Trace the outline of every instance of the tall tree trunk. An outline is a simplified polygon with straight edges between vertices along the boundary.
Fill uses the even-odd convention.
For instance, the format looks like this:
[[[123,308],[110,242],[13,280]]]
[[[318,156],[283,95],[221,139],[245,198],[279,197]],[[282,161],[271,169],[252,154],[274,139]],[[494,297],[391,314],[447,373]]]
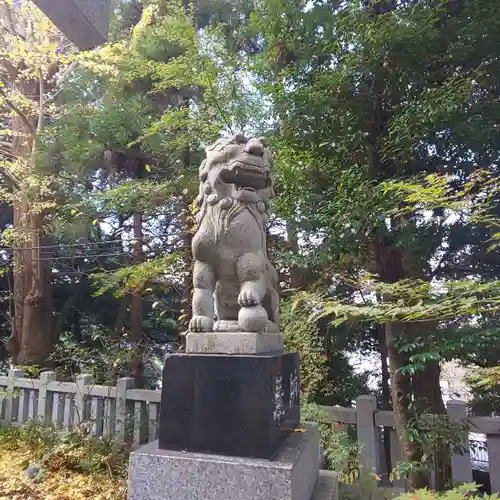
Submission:
[[[44,227],[45,220],[44,213],[32,211],[31,202],[27,190],[22,184],[16,189],[13,210],[13,225],[16,236],[14,252],[14,316],[11,336],[9,340],[9,349],[14,365],[46,365],[56,339],[53,334],[52,279],[52,270],[51,255],[47,246],[50,241]],[[32,115],[16,115],[13,120],[13,141],[12,148],[13,154],[27,171],[21,175],[25,177],[32,175],[34,161],[33,152],[35,136],[34,132],[37,128],[38,118]],[[17,84],[17,89],[30,98],[44,91],[35,79]]]
[[[411,439],[407,433],[411,423],[410,404],[412,400],[412,386],[410,376],[401,371],[409,362],[408,356],[397,351],[397,341],[406,333],[405,329],[407,325],[399,323],[385,323],[385,340],[389,365],[391,397],[396,429],[401,449],[402,459],[415,463],[421,463],[422,451],[418,443]],[[384,239],[379,237],[372,241],[372,254],[380,279],[387,283],[394,283],[405,277],[402,263],[402,250],[391,247]],[[428,486],[428,478],[423,471],[414,469],[408,477],[408,488],[411,490]],[[387,300],[391,297],[382,297],[382,300]]]
[[[183,281],[181,301],[181,322],[186,330],[191,316],[193,284],[192,278],[193,260],[191,247],[194,234],[194,222],[191,215],[188,202],[182,198],[181,201],[181,212],[180,216],[181,226],[181,241],[182,249],[181,249],[183,265]]]
[[[413,378],[413,387],[415,398],[417,408],[424,408],[427,413],[435,414],[438,419],[447,414],[442,397],[442,393],[440,383],[440,367],[438,362],[427,362],[424,370],[416,373]],[[433,467],[435,475],[435,486],[436,490],[440,491],[444,490],[451,481],[451,452],[449,443],[443,443],[439,442],[434,444],[434,449],[428,451],[434,455]]]
[[[392,407],[391,403],[390,386],[390,375],[388,363],[388,355],[385,331],[384,327],[381,325],[376,325],[376,332],[381,360],[381,378],[382,400],[382,409],[390,411]],[[386,458],[386,463],[388,472],[391,473],[395,464],[392,463],[391,450],[391,428],[385,426],[384,430],[383,439],[384,454]]]
[[[193,283],[192,275],[193,267],[192,242],[194,235],[194,226],[195,222],[191,212],[190,202],[182,194],[180,197],[180,206],[181,238],[183,262],[183,282],[181,302],[181,322],[186,332],[192,313],[192,305]],[[190,147],[188,143],[182,153],[181,157],[183,168],[187,169],[191,165],[192,157]],[[190,98],[185,96],[182,105],[189,114]],[[189,10],[189,0],[183,0],[183,5],[184,9]],[[193,23],[196,27],[196,17],[193,17]]]
[[[409,376],[400,372],[401,370],[409,361],[397,351],[396,344],[398,338],[402,333],[402,326],[398,323],[387,323],[385,326],[385,332],[390,369],[390,376],[393,411],[396,429],[400,444],[403,459],[416,463],[421,463],[422,455],[420,448],[417,443],[408,437],[408,430],[410,422],[410,414],[409,407],[411,400],[411,385]],[[423,471],[415,470],[409,474],[408,481],[408,488],[410,491],[428,486],[428,480]]]
[[[409,377],[398,372],[410,361],[397,352],[395,341],[404,331],[401,325],[388,323],[385,331],[390,373],[392,402],[395,416],[397,433],[401,446],[403,460],[414,462],[420,462],[422,451],[415,441],[408,439],[407,430],[410,419],[409,405],[412,400],[412,385]],[[371,249],[372,264],[383,283],[394,283],[402,279],[415,277],[415,273],[422,274],[421,269],[417,269],[419,261],[410,253],[404,251],[393,242],[394,235],[385,235],[385,228],[380,233],[374,236],[369,242]],[[370,132],[367,137],[368,174],[371,179],[379,181],[385,178],[396,166],[390,165],[384,160],[380,148],[384,141],[384,137],[387,132],[388,113],[384,108],[384,81],[383,77],[384,71],[380,67],[380,74],[375,76],[372,88],[373,102],[370,125]],[[423,472],[416,470],[409,475],[408,484],[410,489],[428,486],[428,479]],[[391,225],[396,234],[408,222],[400,218],[394,218]]]
[[[290,285],[292,289],[304,289],[311,281],[312,275],[310,269],[295,265],[290,266]],[[297,226],[294,221],[288,220],[286,223],[287,239],[288,247],[291,252],[299,256],[300,251],[298,237],[298,233]]]
[[[431,413],[438,416],[435,418],[441,418],[440,416],[446,415],[446,409],[444,404],[440,382],[441,371],[439,362],[431,361],[425,364],[424,370],[416,372],[413,376],[413,391],[417,410],[423,413]],[[433,453],[434,459],[435,488],[440,491],[444,490],[451,481],[451,460],[450,447],[448,443],[436,443],[434,450],[426,450],[429,454]],[[421,323],[413,323],[408,325],[409,332],[411,337],[424,337],[429,335],[437,326],[437,322],[423,322]]]
[[[145,338],[142,326],[143,316],[141,292],[136,291],[131,294],[131,339],[134,344],[134,355],[132,361],[132,372],[135,379],[135,388],[144,388],[145,384],[144,375],[144,344]],[[134,242],[133,246],[134,262],[137,264],[144,262],[143,241],[143,227],[142,214],[138,212],[133,214],[133,232]]]
[[[425,369],[416,373],[413,377],[413,390],[417,406],[423,411],[428,411],[435,414],[443,414],[447,412],[443,401],[440,380],[441,369],[438,362],[434,361],[430,361],[425,364]],[[428,321],[426,322],[410,323],[407,327],[408,334],[410,338],[425,338],[435,331],[438,325],[436,321]]]

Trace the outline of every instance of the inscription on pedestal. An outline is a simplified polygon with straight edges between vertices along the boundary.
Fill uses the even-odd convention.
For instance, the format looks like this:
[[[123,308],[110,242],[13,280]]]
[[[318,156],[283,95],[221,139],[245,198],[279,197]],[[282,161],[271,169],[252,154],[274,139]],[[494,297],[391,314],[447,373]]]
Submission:
[[[167,358],[164,369],[160,423],[159,448],[257,458],[271,458],[289,434],[299,425],[300,417],[299,386],[299,357],[297,353],[268,355],[230,355],[178,354]]]
[[[300,393],[299,380],[298,372],[295,368],[290,375],[290,393],[289,404],[290,410],[295,404],[299,404]]]
[[[283,377],[281,374],[277,375],[275,382],[273,418],[278,425],[281,425],[283,418],[287,415],[287,410],[292,410],[294,406],[299,404],[299,398],[298,375],[297,370],[293,369],[289,375],[288,394],[288,409],[285,405],[285,392],[284,388]]]

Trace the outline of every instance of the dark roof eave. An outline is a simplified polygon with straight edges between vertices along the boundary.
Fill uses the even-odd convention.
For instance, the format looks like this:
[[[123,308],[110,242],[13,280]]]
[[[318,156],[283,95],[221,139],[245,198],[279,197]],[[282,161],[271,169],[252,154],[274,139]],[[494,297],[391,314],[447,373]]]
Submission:
[[[89,50],[106,42],[108,37],[110,13],[110,0],[34,0],[34,2],[68,39],[72,41],[80,50]]]

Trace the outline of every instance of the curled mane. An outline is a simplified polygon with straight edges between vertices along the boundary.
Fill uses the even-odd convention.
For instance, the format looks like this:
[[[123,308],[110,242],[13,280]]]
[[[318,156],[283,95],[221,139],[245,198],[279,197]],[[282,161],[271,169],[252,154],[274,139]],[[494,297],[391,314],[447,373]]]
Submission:
[[[230,227],[231,223],[235,218],[246,210],[250,213],[258,225],[262,228],[262,221],[255,204],[251,204],[243,203],[237,200],[233,200],[230,208],[226,209],[222,209],[217,205],[210,207],[206,211],[207,215],[209,218],[214,231],[216,241],[220,240],[221,235],[227,233]]]

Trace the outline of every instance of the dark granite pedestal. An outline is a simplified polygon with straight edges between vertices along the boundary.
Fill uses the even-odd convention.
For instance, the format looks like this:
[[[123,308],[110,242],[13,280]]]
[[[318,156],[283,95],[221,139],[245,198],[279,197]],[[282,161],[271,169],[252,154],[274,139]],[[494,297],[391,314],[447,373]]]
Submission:
[[[270,459],[284,441],[300,423],[299,386],[299,357],[297,353],[256,355],[178,354],[166,358],[163,375],[162,401],[160,415],[159,449]]]
[[[177,354],[167,357],[164,367],[158,441],[147,445],[133,452],[130,458],[128,499],[135,500],[334,500],[338,498],[328,492],[335,491],[336,480],[319,475],[319,437],[317,425],[300,425],[299,380],[299,354],[278,352],[263,354]]]

